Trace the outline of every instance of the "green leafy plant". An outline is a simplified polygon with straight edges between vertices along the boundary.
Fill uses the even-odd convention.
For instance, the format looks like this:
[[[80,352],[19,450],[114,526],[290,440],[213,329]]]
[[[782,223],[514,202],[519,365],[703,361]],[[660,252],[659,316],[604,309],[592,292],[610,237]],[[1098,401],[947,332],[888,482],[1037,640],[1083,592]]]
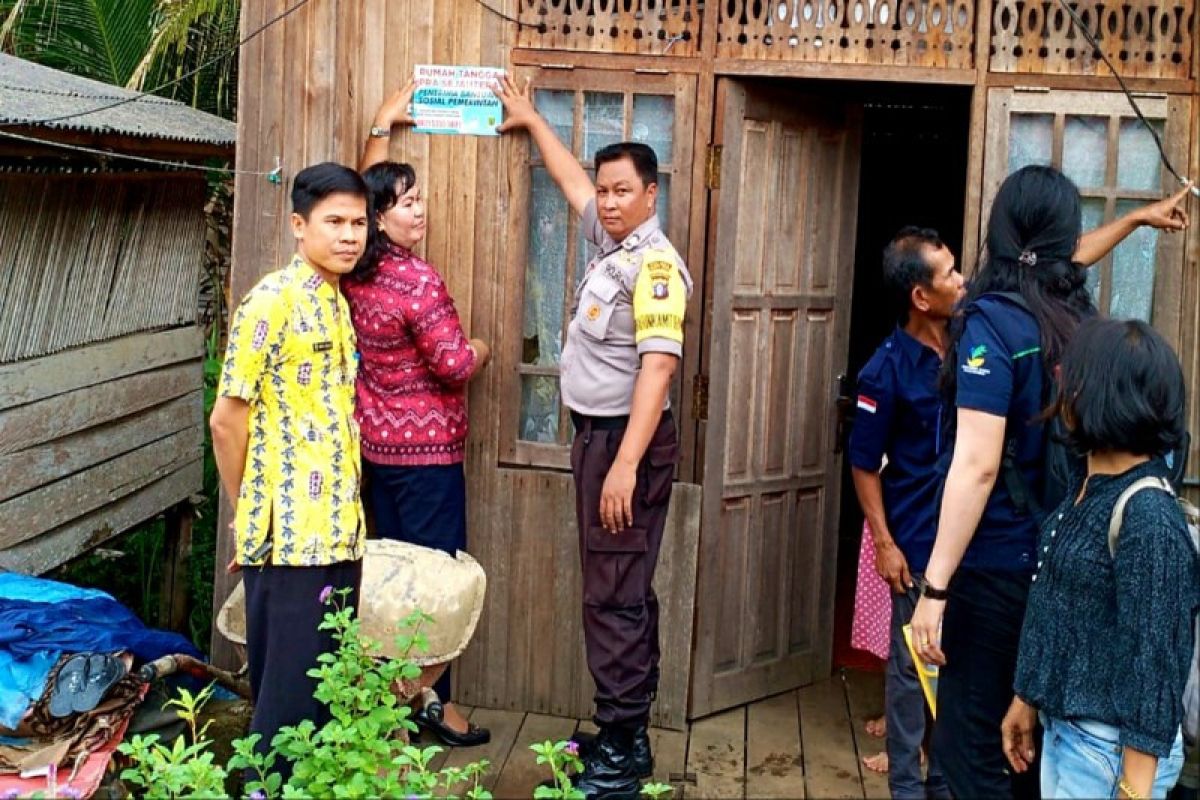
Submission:
[[[337,649],[319,657],[317,666],[308,673],[319,682],[314,696],[328,708],[332,719],[319,728],[310,720],[281,729],[267,750],[261,748],[258,733],[233,742],[234,753],[224,768],[213,761],[206,725],[199,725],[199,712],[214,692],[211,686],[195,695],[183,690],[171,704],[188,724],[188,735],[169,745],[159,742],[157,735],[137,736],[118,748],[132,763],[120,777],[138,789],[138,796],[172,799],[224,796],[225,777],[239,770],[246,777],[245,790],[252,800],[283,798],[463,797],[472,800],[491,800],[492,794],[481,784],[490,764],[485,759],[460,767],[431,768],[440,746],[420,747],[409,742],[402,732],[416,732],[409,707],[398,700],[396,688],[418,678],[421,671],[411,658],[427,646],[422,629],[433,620],[418,610],[404,621],[405,632],[396,641],[399,658],[376,658],[377,644],[363,635],[353,608],[345,602],[348,591],[336,592],[327,586],[319,599],[330,607],[319,627],[332,633]],[[539,763],[550,767],[553,785],[536,788],[534,798],[581,800],[585,796],[572,786],[570,774],[583,769],[575,741],[547,742],[531,745]],[[641,791],[646,798],[668,797],[672,787],[651,783]],[[285,782],[276,767],[284,760],[292,764],[292,776]]]
[[[208,724],[199,726],[199,712],[212,696],[214,688],[210,685],[195,695],[182,688],[178,697],[169,701],[166,705],[175,709],[188,726],[188,735],[177,738],[172,745],[161,743],[157,734],[133,737],[131,741],[121,744],[118,749],[130,759],[132,766],[121,773],[121,779],[129,784],[140,788],[138,794],[150,798],[203,798],[223,795],[227,770],[216,763],[209,749],[211,742],[207,737]]]
[[[553,786],[541,785],[535,789],[534,800],[584,800],[584,793],[573,787],[570,775],[572,771],[576,773],[582,771],[583,765],[579,757],[579,751],[577,743],[573,741],[563,741],[555,742],[548,741],[530,745],[530,749],[537,754],[537,763],[547,765],[552,772]]]

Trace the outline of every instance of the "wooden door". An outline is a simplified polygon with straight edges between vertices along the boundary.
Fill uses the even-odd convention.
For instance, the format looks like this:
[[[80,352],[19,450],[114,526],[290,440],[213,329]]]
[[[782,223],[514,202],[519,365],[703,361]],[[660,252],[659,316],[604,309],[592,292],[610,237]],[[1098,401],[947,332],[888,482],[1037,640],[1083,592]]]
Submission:
[[[831,658],[840,459],[835,452],[836,377],[846,366],[859,173],[860,115],[858,109],[828,97],[815,98],[723,80],[718,89],[717,139],[721,149],[719,188],[714,190],[713,213],[710,391],[697,600],[697,633],[690,715],[696,717],[801,685],[827,674]]]

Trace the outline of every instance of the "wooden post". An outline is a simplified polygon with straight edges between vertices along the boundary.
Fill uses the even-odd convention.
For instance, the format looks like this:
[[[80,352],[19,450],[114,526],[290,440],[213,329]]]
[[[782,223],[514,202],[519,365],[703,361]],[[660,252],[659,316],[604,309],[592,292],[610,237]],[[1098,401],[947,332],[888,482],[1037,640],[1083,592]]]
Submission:
[[[188,623],[190,612],[188,592],[188,567],[191,554],[194,513],[190,502],[184,501],[167,510],[165,517],[163,567],[160,606],[160,621],[163,626],[178,633],[189,634]]]

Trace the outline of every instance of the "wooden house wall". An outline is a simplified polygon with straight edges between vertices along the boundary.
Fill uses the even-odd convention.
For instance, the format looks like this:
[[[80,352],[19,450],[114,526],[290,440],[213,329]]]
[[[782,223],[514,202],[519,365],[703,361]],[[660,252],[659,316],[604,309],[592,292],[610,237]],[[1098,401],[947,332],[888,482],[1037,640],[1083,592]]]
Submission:
[[[1030,86],[1116,91],[1116,83],[1095,60],[1064,44],[1062,19],[1038,17],[1037,4],[1016,0],[914,4],[838,0],[826,7],[846,36],[818,55],[813,20],[793,14],[791,31],[767,10],[787,5],[783,0],[720,3],[598,0],[592,5],[556,0],[491,0],[491,5],[526,22],[520,30],[471,0],[362,0],[352,3],[315,2],[242,48],[238,165],[250,171],[282,166],[287,178],[307,164],[330,159],[354,165],[373,111],[418,63],[518,66],[538,75],[600,69],[696,75],[693,177],[686,254],[697,280],[694,314],[689,315],[689,340],[699,344],[685,352],[681,428],[685,452],[682,476],[699,479],[704,458],[705,424],[691,414],[693,375],[710,372],[704,341],[711,332],[706,252],[712,250],[704,157],[718,103],[716,83],[720,75],[954,84],[973,87],[967,183],[964,188],[964,253],[976,253],[983,209],[989,88]],[[587,714],[590,701],[578,621],[577,559],[570,478],[563,472],[503,466],[503,379],[496,365],[469,389],[472,429],[468,458],[470,548],[491,576],[488,604],[476,638],[457,669],[458,697],[465,703],[573,715]],[[516,258],[508,242],[526,203],[508,182],[525,165],[508,139],[400,135],[393,138],[392,157],[415,164],[428,201],[431,223],[424,253],[445,275],[470,334],[497,344],[518,333],[501,329],[504,310],[521,304],[521,287],[505,269]],[[262,274],[281,265],[291,252],[286,188],[244,175],[237,184],[232,297],[240,298]],[[699,487],[682,486],[673,503],[671,530],[660,566],[660,582],[687,595],[662,592],[672,604],[663,623],[669,675],[690,661]],[[1192,0],[1182,0],[1175,10],[1173,46],[1141,50],[1129,84],[1137,91],[1197,97],[1200,46]],[[1200,380],[1199,225],[1189,235],[1182,276],[1178,344],[1194,390]],[[657,722],[676,725],[686,712],[688,675],[661,691]],[[243,31],[251,31],[286,8],[285,0],[265,0],[243,6]],[[883,6],[906,15],[902,25],[860,36],[864,14]],[[1184,136],[1190,143],[1190,175],[1200,173],[1200,146],[1194,119]],[[949,27],[936,30],[907,14],[941,14]],[[1200,405],[1192,392],[1191,429],[1200,432]],[[588,8],[603,16],[604,25],[560,15],[585,15]],[[218,574],[217,603],[223,600],[233,579]],[[1129,14],[1110,24],[1149,29]],[[1022,20],[1019,42],[1010,23],[1013,13]],[[1188,472],[1200,475],[1200,450]],[[867,51],[886,43],[894,55]]]
[[[196,326],[199,275],[204,244],[203,180],[193,176],[33,175],[9,174],[0,179],[0,259],[5,275],[0,303],[0,569],[41,573],[202,491],[203,334]]]
[[[288,179],[305,165],[328,160],[354,165],[376,107],[420,63],[508,66],[513,28],[474,2],[414,0],[364,0],[352,3],[315,2],[246,46],[241,54],[238,166],[249,170],[271,169],[278,158]],[[464,703],[578,716],[590,714],[591,684],[583,658],[573,486],[566,472],[502,468],[499,455],[500,377],[495,364],[470,387],[471,432],[468,456],[469,549],[489,574],[488,602],[474,641],[456,668],[456,698]],[[510,207],[520,210],[525,200],[509,196],[507,159],[513,158],[509,139],[419,135],[401,133],[393,138],[392,157],[415,165],[431,219],[423,253],[444,275],[469,334],[497,344],[503,334],[499,321],[522,287],[504,284]],[[681,727],[686,706],[699,500],[699,488],[682,486],[676,494],[657,581],[663,606],[664,651],[677,663],[660,690],[656,722]],[[236,302],[265,273],[279,267],[292,252],[286,187],[277,187],[260,178],[241,176],[236,187],[232,295]],[[286,8],[283,0],[243,4],[242,30],[251,31]],[[221,603],[235,580],[219,574],[215,602]],[[214,657],[230,658],[229,651],[221,648]]]

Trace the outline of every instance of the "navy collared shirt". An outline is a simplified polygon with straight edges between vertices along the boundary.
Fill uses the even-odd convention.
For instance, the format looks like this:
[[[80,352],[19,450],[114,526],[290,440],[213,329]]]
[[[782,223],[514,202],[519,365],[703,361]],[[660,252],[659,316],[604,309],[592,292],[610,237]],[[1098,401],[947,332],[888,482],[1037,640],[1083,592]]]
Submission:
[[[893,539],[904,555],[912,572],[924,572],[935,538],[938,490],[941,477],[937,468],[940,448],[941,406],[938,379],[942,361],[938,354],[898,326],[878,349],[859,374],[857,411],[849,445],[849,456],[852,466],[867,471],[878,471],[886,455],[887,463],[881,476],[885,514]]]
[[[1006,419],[1006,437],[1016,438],[1016,459],[1027,485],[1037,496],[1042,485],[1045,450],[1045,424],[1038,420],[1044,408],[1044,373],[1039,329],[1035,318],[1026,309],[996,294],[984,294],[965,308],[964,332],[958,346],[956,370],[956,408],[976,410]],[[966,568],[1033,572],[1038,523],[1030,513],[1016,508],[1001,470],[988,498],[983,515],[961,563]],[[948,474],[951,452],[944,455],[942,467]]]

